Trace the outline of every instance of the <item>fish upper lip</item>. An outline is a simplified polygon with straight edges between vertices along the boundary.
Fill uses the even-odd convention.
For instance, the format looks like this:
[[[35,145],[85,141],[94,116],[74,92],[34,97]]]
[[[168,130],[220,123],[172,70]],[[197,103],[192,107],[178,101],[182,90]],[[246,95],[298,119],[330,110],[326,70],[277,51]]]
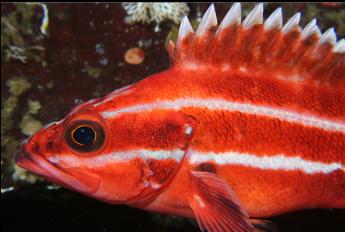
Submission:
[[[81,176],[80,173],[74,171],[73,169],[69,170],[67,169],[61,170],[39,155],[30,153],[25,150],[26,149],[22,149],[16,153],[15,160],[16,164],[20,167],[28,170],[46,178],[47,179],[53,182],[61,185],[67,188],[83,193],[90,194],[96,192],[98,189],[100,184],[100,180],[98,176],[94,175],[84,175],[84,181],[77,178],[73,175],[75,174],[79,177]]]

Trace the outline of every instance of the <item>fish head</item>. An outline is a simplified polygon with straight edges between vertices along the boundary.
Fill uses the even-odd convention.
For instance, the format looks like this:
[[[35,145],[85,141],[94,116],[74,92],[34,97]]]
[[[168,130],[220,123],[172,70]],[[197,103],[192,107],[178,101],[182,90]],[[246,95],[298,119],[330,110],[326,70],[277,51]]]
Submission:
[[[86,165],[87,160],[91,157],[100,157],[106,149],[108,127],[106,122],[99,116],[97,112],[91,111],[78,106],[78,110],[73,110],[67,117],[60,121],[48,124],[28,139],[22,142],[20,149],[16,156],[16,164],[20,167],[28,170],[43,177],[52,182],[73,190],[89,195],[93,195],[100,190],[102,177],[96,170],[97,168]]]
[[[90,101],[75,108],[61,121],[47,125],[27,140],[23,142],[16,158],[17,165],[43,177],[50,181],[63,186],[67,188],[109,203],[120,204],[132,203],[144,194],[155,192],[168,181],[177,169],[185,153],[188,140],[179,133],[185,133],[186,122],[184,116],[170,112],[157,112],[149,115],[142,113],[136,114],[132,113],[114,117],[106,117],[102,112],[105,107],[95,101]],[[162,167],[170,170],[162,173]],[[189,128],[187,138],[191,135]]]

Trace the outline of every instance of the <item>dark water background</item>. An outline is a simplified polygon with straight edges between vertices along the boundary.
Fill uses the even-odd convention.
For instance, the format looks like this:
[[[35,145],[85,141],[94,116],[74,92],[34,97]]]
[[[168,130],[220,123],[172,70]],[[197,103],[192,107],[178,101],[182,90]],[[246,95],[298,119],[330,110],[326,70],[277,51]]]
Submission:
[[[13,186],[14,190],[1,194],[1,223],[2,231],[163,231],[198,231],[195,222],[187,219],[156,214],[123,206],[114,206],[99,202],[64,189],[47,189],[48,183],[36,180],[34,176],[19,172],[14,167],[13,158],[21,140],[27,138],[33,127],[61,119],[70,109],[88,99],[102,96],[115,89],[135,82],[169,67],[169,59],[164,47],[167,39],[176,35],[177,26],[170,22],[161,23],[159,32],[154,32],[155,25],[129,24],[123,23],[126,14],[120,4],[48,4],[49,14],[48,36],[43,36],[39,30],[42,17],[42,10],[40,6],[7,3],[1,5],[1,184],[2,191]],[[345,231],[345,210],[310,210],[282,215],[271,219],[281,231]],[[304,16],[301,21],[301,26],[316,16],[323,32],[330,27],[335,27],[339,38],[343,38],[345,34],[345,5],[294,3],[296,4],[279,4],[271,3],[265,5],[265,19],[277,6],[282,6],[285,18],[300,10]],[[141,47],[145,54],[145,61],[139,65],[129,65],[123,58],[125,52],[131,47]],[[190,4],[190,19],[195,19],[199,12],[205,12],[209,4]],[[216,10],[220,22],[229,8],[229,4],[216,4]],[[244,4],[244,9],[251,9],[254,4]],[[39,105],[39,109],[33,110],[32,101]],[[19,53],[13,46],[23,49]]]

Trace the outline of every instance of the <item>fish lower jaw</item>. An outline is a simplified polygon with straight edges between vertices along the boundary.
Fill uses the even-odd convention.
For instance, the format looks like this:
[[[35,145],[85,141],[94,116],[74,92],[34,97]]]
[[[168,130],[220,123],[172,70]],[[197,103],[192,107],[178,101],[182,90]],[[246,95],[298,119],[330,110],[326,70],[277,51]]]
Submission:
[[[98,177],[93,175],[88,175],[86,176],[74,170],[60,169],[56,167],[45,159],[39,155],[33,154],[29,154],[25,151],[21,151],[17,153],[15,160],[17,165],[22,168],[30,171],[34,173],[43,177],[49,181],[63,186],[69,189],[83,193],[89,195],[97,191],[99,187],[100,181]]]

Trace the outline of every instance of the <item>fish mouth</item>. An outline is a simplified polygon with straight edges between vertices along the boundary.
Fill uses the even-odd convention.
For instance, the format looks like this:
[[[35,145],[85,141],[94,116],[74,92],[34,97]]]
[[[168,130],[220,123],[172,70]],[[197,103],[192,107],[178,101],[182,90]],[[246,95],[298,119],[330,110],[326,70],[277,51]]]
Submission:
[[[20,167],[28,170],[50,181],[72,190],[80,192],[86,194],[90,194],[94,193],[98,190],[100,183],[100,178],[95,175],[82,173],[75,169],[68,169],[58,168],[45,159],[41,156],[37,154],[32,154],[25,151],[25,149],[21,149],[16,155],[15,160],[16,164]]]

